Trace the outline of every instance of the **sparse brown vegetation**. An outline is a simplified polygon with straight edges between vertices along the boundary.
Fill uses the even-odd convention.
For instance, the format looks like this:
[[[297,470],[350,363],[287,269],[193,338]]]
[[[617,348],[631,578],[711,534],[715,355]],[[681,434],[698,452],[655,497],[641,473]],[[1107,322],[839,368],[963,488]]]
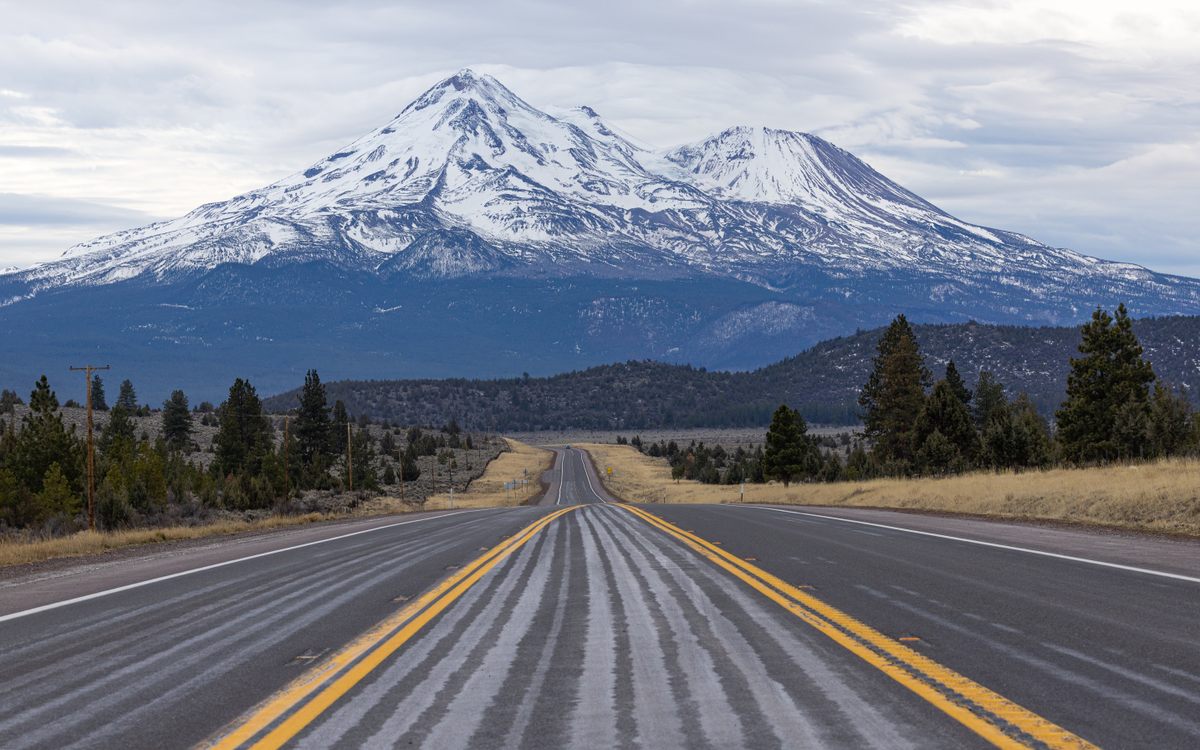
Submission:
[[[95,532],[83,531],[71,535],[46,539],[26,540],[12,539],[0,541],[0,567],[44,561],[50,559],[88,555],[129,546],[220,536],[252,531],[260,531],[307,524],[334,519],[332,515],[312,513],[295,516],[272,516],[250,520],[226,520],[195,526],[176,526]]]
[[[508,449],[488,464],[482,475],[472,481],[463,494],[455,493],[454,508],[474,508],[512,506],[519,505],[542,493],[539,477],[553,465],[553,452],[515,440],[505,438]],[[451,507],[448,494],[439,494],[429,498],[424,507],[428,509],[442,509]],[[517,481],[519,485],[510,490],[505,490],[505,483]],[[519,484],[522,479],[528,480],[523,485]]]

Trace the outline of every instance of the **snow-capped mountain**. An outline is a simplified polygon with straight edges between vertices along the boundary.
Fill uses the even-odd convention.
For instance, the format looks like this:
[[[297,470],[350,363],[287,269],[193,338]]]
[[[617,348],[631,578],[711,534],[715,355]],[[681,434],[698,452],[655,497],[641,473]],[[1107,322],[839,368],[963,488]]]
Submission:
[[[620,356],[692,357],[701,363],[743,366],[793,352],[820,336],[875,324],[901,309],[919,319],[1062,323],[1075,321],[1096,305],[1126,301],[1137,314],[1200,313],[1200,283],[1050,247],[1018,234],[977,226],[951,216],[885,177],[851,154],[813,135],[758,127],[733,127],[700,142],[660,152],[626,137],[586,106],[549,114],[525,102],[493,78],[464,70],[429,89],[386,124],[305,169],[258,190],[197,208],[181,218],[112,234],[70,248],[59,260],[0,276],[0,324],[18,308],[88,290],[122,306],[123,290],[188,297],[187,309],[218,311],[249,277],[294,291],[290,300],[323,299],[339,284],[367,285],[381,297],[363,313],[366,327],[385,310],[403,311],[393,292],[465,284],[495,304],[516,311],[513,288],[588,288],[593,296],[566,310],[547,306],[514,321],[516,338],[537,314],[573,320],[551,343],[588,361],[590,342],[620,336],[642,343],[612,352]],[[652,300],[637,283],[685,280],[719,296],[711,308],[661,290]],[[237,330],[250,331],[263,322],[251,308]],[[141,331],[157,329],[156,312],[148,312]],[[230,328],[203,336],[217,345]]]

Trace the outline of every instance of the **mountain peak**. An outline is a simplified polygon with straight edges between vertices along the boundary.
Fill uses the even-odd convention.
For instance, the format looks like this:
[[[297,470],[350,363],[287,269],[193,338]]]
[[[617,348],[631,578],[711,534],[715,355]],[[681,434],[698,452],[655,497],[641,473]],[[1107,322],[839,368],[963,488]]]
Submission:
[[[1061,310],[1081,298],[1089,309],[1098,298],[1077,296],[1076,288],[1084,279],[1095,289],[1127,288],[1126,299],[1162,297],[1194,305],[1200,296],[1190,284],[1143,286],[1149,272],[1049,248],[1020,235],[975,226],[952,217],[893,182],[851,154],[811,134],[753,125],[733,126],[698,142],[660,153],[607,124],[591,106],[547,112],[531,106],[494,78],[465,68],[433,85],[388,123],[305,169],[264,188],[198,208],[182,218],[120,232],[78,246],[62,259],[0,279],[0,306],[59,285],[108,284],[139,277],[161,281],[207,272],[220,266],[322,261],[339,268],[419,278],[496,274],[619,275],[649,279],[694,274],[739,279],[774,289],[804,286],[813,278],[860,279],[866,274],[906,273],[929,279],[930,298],[943,305],[948,295],[971,299],[965,289],[996,289],[995,309],[1024,310],[1026,298],[1053,297]],[[840,281],[837,293],[849,299],[860,285]],[[1162,304],[1142,309],[1166,312],[1182,309]],[[974,316],[978,305],[961,303]]]
[[[478,74],[468,67],[463,69],[433,85],[403,110],[397,119],[412,112],[418,111],[443,102],[448,105],[455,100],[465,98],[504,109],[510,107],[534,109],[491,75]]]

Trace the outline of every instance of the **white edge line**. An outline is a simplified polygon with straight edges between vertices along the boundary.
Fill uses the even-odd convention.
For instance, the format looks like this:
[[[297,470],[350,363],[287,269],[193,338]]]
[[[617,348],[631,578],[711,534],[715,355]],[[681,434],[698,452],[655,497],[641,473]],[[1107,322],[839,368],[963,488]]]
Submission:
[[[1138,567],[1028,548],[901,527],[809,512],[786,509],[760,505],[746,505],[752,508],[837,521],[868,526],[989,547],[1065,560],[1195,583],[1200,583],[1200,577],[1195,577]]]
[[[437,515],[394,523],[353,532],[247,556],[174,573],[125,585],[0,616],[0,622],[4,622],[130,590],[160,582],[268,556],[364,534],[419,522],[427,521],[465,513],[476,512],[487,509],[474,509],[451,511]]]
[[[580,460],[584,475],[590,490],[595,497],[602,503],[607,504],[608,501],[603,498],[596,491],[590,480],[590,475],[584,460],[584,455],[588,455],[586,451],[582,449],[574,449],[578,451],[578,456]]]

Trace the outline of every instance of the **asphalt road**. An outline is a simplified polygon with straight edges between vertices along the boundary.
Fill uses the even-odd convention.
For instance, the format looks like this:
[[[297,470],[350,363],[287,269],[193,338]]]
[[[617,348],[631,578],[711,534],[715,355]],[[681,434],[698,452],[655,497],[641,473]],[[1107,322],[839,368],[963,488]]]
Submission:
[[[606,492],[582,451],[561,449],[541,506],[429,516],[256,544],[245,550],[210,549],[0,585],[0,747],[184,747],[196,744],[322,747],[874,747],[1079,746],[1189,748],[1200,746],[1200,574],[1184,544],[1163,571],[1153,569],[1153,542],[1106,545],[1108,537],[957,520],[911,518],[885,513],[843,515],[751,506],[618,506]],[[99,587],[135,585],[160,569],[175,577],[106,594]],[[215,566],[188,574],[189,562]]]
[[[544,506],[552,505],[557,506],[583,504],[593,504],[603,502],[618,502],[615,498],[608,494],[597,476],[588,454],[583,450],[568,448],[552,447],[556,455],[554,466],[545,474],[549,489],[540,500],[540,504]]]

